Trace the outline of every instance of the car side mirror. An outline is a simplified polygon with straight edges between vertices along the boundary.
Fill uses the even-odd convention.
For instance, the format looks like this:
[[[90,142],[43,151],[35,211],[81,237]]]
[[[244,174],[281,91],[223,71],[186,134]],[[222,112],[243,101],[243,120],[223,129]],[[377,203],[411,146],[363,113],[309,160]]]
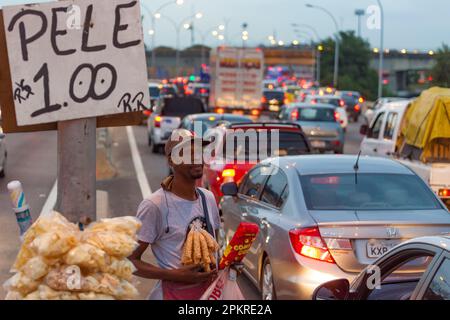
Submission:
[[[336,279],[338,280],[333,280],[325,283],[316,288],[313,294],[313,300],[346,300],[350,295],[350,282],[346,279]]]
[[[237,182],[231,181],[233,182],[227,182],[222,184],[221,187],[221,191],[224,195],[231,196],[236,196],[238,192],[238,187],[236,183]]]
[[[362,126],[361,124],[360,130],[360,134],[366,136],[368,134],[369,130],[369,126],[367,124],[363,124]]]

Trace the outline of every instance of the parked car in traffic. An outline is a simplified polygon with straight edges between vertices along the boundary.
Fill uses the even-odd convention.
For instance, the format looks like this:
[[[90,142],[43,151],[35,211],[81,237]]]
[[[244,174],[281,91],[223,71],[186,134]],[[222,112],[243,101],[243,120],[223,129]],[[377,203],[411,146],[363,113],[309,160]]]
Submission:
[[[147,125],[148,137],[148,145],[152,148],[152,152],[156,153],[159,152],[160,148],[165,145],[172,131],[180,126],[182,119],[186,116],[192,114],[205,113],[207,112],[206,107],[200,99],[192,97],[177,97],[175,98],[166,98],[162,104],[158,105],[156,109],[148,119]]]
[[[217,144],[216,153],[204,167],[204,174],[202,180],[202,186],[212,191],[218,203],[223,195],[220,189],[221,184],[225,181],[234,181],[239,182],[244,175],[257,163],[272,155],[283,156],[305,154],[310,154],[313,150],[305,134],[299,125],[291,123],[250,122],[248,123],[237,123],[221,126],[209,131],[205,138],[214,136]],[[270,141],[273,136],[274,141]]]
[[[223,198],[219,205],[223,220],[225,237],[228,242],[241,221],[259,224],[260,230],[255,241],[244,259],[244,272],[260,291],[263,299],[311,299],[316,288],[331,280],[344,278],[351,281],[368,265],[397,245],[409,239],[440,234],[450,232],[450,214],[429,187],[410,169],[393,160],[381,158],[351,156],[310,155],[281,157],[267,159],[254,166],[239,182],[227,182],[222,185]],[[403,273],[414,273],[418,266],[414,265],[404,269]]]
[[[285,100],[285,92],[280,89],[276,89],[270,90],[267,89],[263,90],[263,96],[261,100],[261,108],[263,112],[273,112],[278,113],[283,105],[288,102],[286,101]]]
[[[323,284],[316,289],[313,295],[314,300],[450,300],[450,236],[435,236],[433,237],[422,237],[406,241],[390,251],[364,270],[360,274],[351,284],[347,279],[337,279]],[[416,265],[417,269],[414,273],[403,274],[404,270]],[[374,270],[377,270],[377,279],[380,283],[374,283]]]
[[[241,115],[228,114],[206,113],[200,114],[194,114],[186,116],[182,121],[180,127],[194,132],[199,136],[203,136],[208,130],[221,124],[229,124],[244,123],[248,123],[252,121],[249,117]]]
[[[450,122],[448,118],[448,110],[445,106],[450,104],[450,89],[433,88],[423,92],[419,99],[409,100],[404,100],[387,103],[376,112],[374,120],[370,127],[364,124],[360,127],[360,131],[364,136],[360,148],[362,154],[374,156],[391,157],[412,169],[427,183],[450,209]]]
[[[371,124],[375,114],[381,107],[388,103],[402,100],[406,100],[405,98],[389,97],[383,97],[385,98],[380,98],[376,100],[372,106],[368,105],[366,110],[363,115],[364,117],[364,123],[368,125],[370,125]]]
[[[331,95],[308,95],[304,101],[305,103],[316,104],[328,104],[334,107],[338,114],[338,121],[345,132],[348,125],[348,117],[347,112],[345,106],[345,102],[339,97]]]
[[[359,117],[361,113],[362,104],[364,100],[360,93],[356,91],[336,91],[335,95],[339,97],[343,100],[345,104],[345,108],[347,112],[348,117],[354,122],[358,122]]]
[[[143,123],[147,123],[147,120],[161,102],[160,89],[162,85],[161,82],[149,82],[148,84],[150,103],[150,105],[146,107],[148,107],[148,109],[143,111]]]
[[[344,132],[339,122],[340,116],[338,112],[334,106],[327,104],[296,103],[285,106],[278,116],[278,120],[293,122],[299,124],[311,143],[311,146],[321,152],[331,151],[335,153],[343,153],[344,143],[345,143]]]

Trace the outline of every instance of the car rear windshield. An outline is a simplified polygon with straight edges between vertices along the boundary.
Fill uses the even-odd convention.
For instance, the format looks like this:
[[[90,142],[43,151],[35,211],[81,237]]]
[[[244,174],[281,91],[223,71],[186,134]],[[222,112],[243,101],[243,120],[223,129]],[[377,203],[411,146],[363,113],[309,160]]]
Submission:
[[[256,139],[249,134],[245,135],[243,132],[241,137],[240,135],[242,131],[237,132],[235,131],[233,135],[227,135],[223,147],[224,156],[228,158],[234,158],[234,160],[256,161],[260,161],[272,155],[275,156],[296,155],[307,154],[311,152],[307,143],[303,135],[299,132],[287,131],[278,131],[278,139],[272,144],[271,139],[272,137],[276,138],[276,135],[269,130],[259,130],[256,134]],[[234,144],[229,141],[234,138]],[[274,148],[272,153],[272,146]]]
[[[300,176],[303,192],[308,210],[423,210],[440,209],[441,207],[431,191],[420,178],[414,175],[396,174],[358,173],[356,177],[355,174],[332,174],[308,175]]]
[[[149,93],[151,97],[158,97],[160,93],[160,89],[157,87],[149,87]]]
[[[173,87],[163,87],[161,90],[161,94],[166,95],[175,95],[176,93],[175,88]]]
[[[200,99],[192,98],[173,98],[171,99],[164,99],[164,105],[160,114],[164,116],[183,117],[192,114],[201,113],[205,112],[203,104]]]
[[[342,95],[342,100],[344,100],[344,102],[348,105],[357,104],[358,102],[359,97],[355,96],[344,95],[343,97]]]
[[[328,104],[335,106],[339,106],[339,99],[331,98],[317,98],[317,103]]]
[[[297,119],[300,121],[310,121],[331,122],[335,122],[334,110],[330,108],[319,108],[315,107],[313,108],[301,108],[297,109],[297,113],[298,113]]]
[[[284,98],[284,92],[272,91],[266,91],[263,93],[266,99],[269,100],[275,99],[278,100],[283,100]]]

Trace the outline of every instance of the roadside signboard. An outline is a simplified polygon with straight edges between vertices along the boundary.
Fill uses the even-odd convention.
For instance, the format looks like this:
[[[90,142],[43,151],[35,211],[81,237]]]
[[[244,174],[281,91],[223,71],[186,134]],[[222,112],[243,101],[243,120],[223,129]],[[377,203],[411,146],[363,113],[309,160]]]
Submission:
[[[0,60],[1,70],[0,79],[2,86],[0,93],[5,132],[17,132],[22,127],[26,128],[35,127],[31,131],[39,130],[39,125],[43,124],[44,130],[56,129],[56,122],[60,121],[94,117],[109,116],[97,119],[97,126],[136,124],[136,112],[144,110],[148,105],[147,72],[139,2],[126,0],[76,0],[4,7],[1,21],[4,28],[0,34]]]

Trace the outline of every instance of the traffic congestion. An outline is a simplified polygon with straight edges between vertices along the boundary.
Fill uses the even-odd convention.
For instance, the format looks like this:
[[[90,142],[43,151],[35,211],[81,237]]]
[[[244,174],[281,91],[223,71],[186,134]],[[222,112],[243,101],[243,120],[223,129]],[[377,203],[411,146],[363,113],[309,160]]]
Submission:
[[[103,79],[88,90],[94,100],[114,106],[114,112],[63,115],[59,119],[54,113],[69,109],[63,102],[50,106],[47,69],[41,68],[29,89],[15,78],[11,51],[3,50],[0,63],[9,62],[7,77],[0,75],[2,114],[0,140],[0,220],[2,224],[0,281],[5,283],[0,299],[89,299],[108,299],[203,300],[450,300],[450,78],[444,80],[441,71],[450,75],[448,46],[438,49],[417,42],[415,51],[395,46],[396,36],[390,36],[390,50],[376,42],[378,29],[362,28],[368,35],[341,27],[334,33],[326,4],[344,16],[344,10],[325,0],[297,6],[303,10],[317,11],[324,37],[318,38],[311,19],[300,22],[266,21],[272,29],[287,23],[294,40],[276,31],[252,41],[257,25],[211,17],[216,25],[195,42],[194,35],[201,35],[203,12],[192,14],[178,25],[170,16],[187,5],[181,0],[159,4],[140,2],[138,25],[145,57],[132,51],[132,36],[113,40],[115,47],[131,51],[96,68],[89,63],[81,64],[80,75],[85,67]],[[35,83],[46,77],[44,121],[39,122],[39,113],[26,118],[17,107],[40,94]],[[84,289],[73,289],[63,283],[67,278],[61,268],[70,265],[81,266]],[[87,205],[64,202],[72,191],[93,196],[94,216],[72,213],[87,210]],[[177,27],[176,49],[163,45],[164,29],[154,28],[159,19]],[[122,82],[121,68],[114,69],[112,61],[146,73],[145,83],[140,75]],[[104,80],[127,88],[114,101],[107,101]],[[85,80],[73,73],[69,93],[72,98],[83,93]],[[134,25],[123,15],[112,24],[116,33],[134,29]],[[359,12],[368,19],[379,13],[378,2],[365,1],[368,9]],[[192,46],[180,49],[180,31],[191,32]],[[34,278],[30,275],[41,258],[47,271]],[[79,123],[70,130],[70,122],[96,118],[92,127]],[[361,3],[347,0],[344,8],[352,13]],[[38,32],[20,47],[22,51],[40,37]],[[310,41],[302,41],[298,36],[307,30],[311,33]],[[4,7],[1,17],[7,19],[14,8]],[[49,68],[64,73],[64,62]],[[395,10],[385,3],[386,17]],[[18,216],[22,204],[29,216]],[[83,34],[84,51],[89,55],[87,40]],[[155,46],[155,36],[160,34],[161,47]],[[56,243],[61,252],[48,254]],[[124,4],[116,13],[135,5]],[[109,280],[110,292],[101,286]],[[64,238],[81,231],[70,241]],[[93,190],[82,186],[93,182]],[[136,64],[145,60],[145,69]],[[71,183],[82,187],[71,190]],[[85,138],[90,130],[93,140]],[[18,201],[13,193],[22,193]]]

